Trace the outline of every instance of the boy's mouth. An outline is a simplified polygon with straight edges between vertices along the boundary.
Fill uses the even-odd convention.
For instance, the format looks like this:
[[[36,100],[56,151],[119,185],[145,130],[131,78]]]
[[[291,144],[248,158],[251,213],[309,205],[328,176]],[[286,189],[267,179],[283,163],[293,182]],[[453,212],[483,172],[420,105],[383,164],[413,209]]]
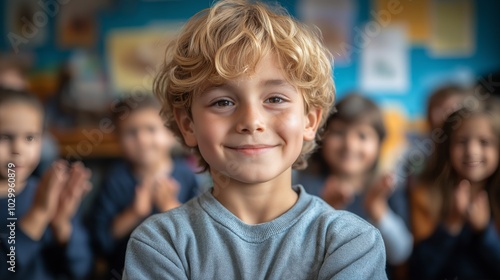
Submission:
[[[229,149],[247,155],[257,155],[265,153],[269,151],[273,148],[277,146],[275,145],[265,145],[259,144],[257,145],[247,145],[229,146],[225,146]]]

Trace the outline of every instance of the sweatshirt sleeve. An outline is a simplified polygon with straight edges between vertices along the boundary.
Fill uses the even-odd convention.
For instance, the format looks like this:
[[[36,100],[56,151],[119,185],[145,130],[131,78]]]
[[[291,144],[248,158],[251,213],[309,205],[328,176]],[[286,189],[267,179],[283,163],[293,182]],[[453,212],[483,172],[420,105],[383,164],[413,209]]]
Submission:
[[[116,240],[111,233],[111,225],[113,224],[113,220],[122,210],[131,199],[133,199],[133,192],[131,195],[129,188],[120,188],[120,182],[112,178],[108,178],[99,193],[96,202],[95,206],[92,212],[91,221],[92,219],[91,233],[97,249],[97,253],[108,255],[113,253],[119,240]]]
[[[70,238],[68,242],[63,248],[63,255],[66,262],[66,266],[69,273],[72,277],[72,279],[82,279],[86,277],[92,268],[92,254],[90,248],[90,244],[88,234],[85,228],[81,224],[79,220],[75,217],[73,224],[72,232]]]
[[[433,279],[438,278],[455,248],[460,240],[460,235],[452,235],[440,224],[430,237],[414,245],[413,253],[410,260],[410,268],[412,276],[416,279]],[[441,252],[438,254],[435,252]]]
[[[370,229],[354,236],[349,240],[337,248],[327,256],[322,265],[320,270],[318,279],[387,279],[386,270],[386,261],[384,244],[380,234],[375,228],[370,227]]]
[[[125,263],[125,267],[123,276],[123,280],[132,279],[188,279],[185,272],[181,267],[179,262],[175,262],[171,260],[150,245],[134,237],[131,237],[128,244]]]
[[[413,243],[413,237],[402,218],[397,215],[389,208],[386,214],[376,226],[379,229],[385,244],[388,263],[392,265],[397,265],[406,261],[409,257],[412,251]]]
[[[478,242],[476,247],[482,259],[496,274],[500,275],[500,266],[497,264],[500,264],[500,236],[493,222],[490,222],[485,231],[478,235],[476,241]]]
[[[10,251],[10,246],[15,246],[15,257],[16,261],[15,264],[16,274],[23,274],[23,270],[24,270],[28,267],[30,263],[40,257],[41,250],[45,242],[43,235],[40,240],[36,241],[32,239],[28,236],[20,229],[19,224],[16,224],[16,229],[15,244],[9,244],[8,241],[7,236],[3,237],[1,241],[2,245],[2,253],[4,249],[6,253]],[[8,270],[4,270],[1,275]],[[3,263],[2,266],[3,269]]]

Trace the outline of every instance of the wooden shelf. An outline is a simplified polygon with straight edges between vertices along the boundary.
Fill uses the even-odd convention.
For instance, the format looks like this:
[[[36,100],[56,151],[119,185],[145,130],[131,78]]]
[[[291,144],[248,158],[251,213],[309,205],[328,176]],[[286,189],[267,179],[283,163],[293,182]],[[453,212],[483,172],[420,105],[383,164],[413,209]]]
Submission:
[[[77,128],[65,129],[52,129],[50,130],[55,139],[58,141],[60,149],[60,156],[64,158],[77,159],[113,158],[121,156],[121,150],[115,134],[113,133],[106,133],[102,131],[97,127],[75,127]]]

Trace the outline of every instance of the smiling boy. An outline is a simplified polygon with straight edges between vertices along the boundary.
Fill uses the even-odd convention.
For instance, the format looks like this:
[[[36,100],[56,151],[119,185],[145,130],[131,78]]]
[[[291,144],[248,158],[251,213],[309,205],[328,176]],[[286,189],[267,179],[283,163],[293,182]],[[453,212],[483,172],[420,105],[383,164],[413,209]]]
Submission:
[[[124,275],[125,279],[386,279],[384,245],[378,231],[355,215],[333,209],[320,199],[305,192],[302,186],[291,186],[292,168],[304,168],[308,156],[314,150],[317,129],[321,127],[333,104],[335,92],[328,53],[317,35],[279,9],[271,8],[265,4],[234,0],[217,2],[213,7],[200,12],[189,21],[176,39],[168,47],[165,61],[155,82],[155,93],[162,103],[162,114],[168,127],[190,148],[199,156],[201,166],[211,173],[214,188],[176,209],[151,217],[135,230],[128,244]]]

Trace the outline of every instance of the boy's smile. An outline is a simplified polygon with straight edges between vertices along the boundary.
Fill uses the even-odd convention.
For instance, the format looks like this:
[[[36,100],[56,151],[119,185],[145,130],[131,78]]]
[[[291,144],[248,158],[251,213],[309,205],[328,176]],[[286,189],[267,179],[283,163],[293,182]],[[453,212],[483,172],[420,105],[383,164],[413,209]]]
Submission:
[[[209,165],[212,171],[216,171],[236,181],[247,184],[255,184],[269,181],[288,171],[301,153],[303,141],[313,141],[322,110],[313,109],[306,113],[302,94],[292,85],[286,81],[277,61],[274,57],[266,55],[257,66],[254,74],[229,81],[219,86],[212,87],[198,96],[194,96],[191,109],[192,119],[184,113],[176,116],[186,142],[190,146],[198,146],[203,157]]]

